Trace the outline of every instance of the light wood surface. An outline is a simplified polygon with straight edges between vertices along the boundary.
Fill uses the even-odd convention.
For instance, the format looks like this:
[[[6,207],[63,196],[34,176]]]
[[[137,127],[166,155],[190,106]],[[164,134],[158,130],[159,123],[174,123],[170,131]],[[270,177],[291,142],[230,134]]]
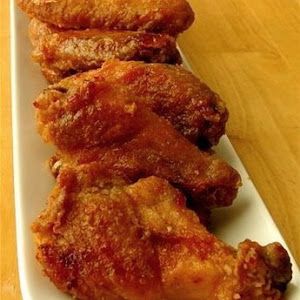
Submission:
[[[10,66],[9,61],[10,57],[9,52],[9,1],[1,1],[0,8],[0,93],[0,240],[0,296],[0,300],[10,300],[21,299],[19,287],[19,283],[17,267],[15,232],[14,201],[13,195],[12,148],[11,125],[10,74],[9,70]]]
[[[197,16],[196,22],[190,30],[180,37],[180,44],[195,72],[226,100],[230,113],[230,119],[228,127],[228,134],[233,144],[299,264],[300,258],[300,107],[300,1],[293,0],[190,0]],[[1,211],[0,221],[1,231],[1,250],[0,254],[1,278],[0,300],[20,299],[16,259],[16,249],[12,177],[11,111],[9,73],[9,25],[8,0],[2,0],[0,7],[0,94],[0,123]]]

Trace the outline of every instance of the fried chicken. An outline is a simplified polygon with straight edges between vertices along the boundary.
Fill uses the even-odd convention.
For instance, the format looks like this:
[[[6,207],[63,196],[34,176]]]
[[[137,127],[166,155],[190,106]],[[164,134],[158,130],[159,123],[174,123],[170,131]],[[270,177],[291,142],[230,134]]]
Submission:
[[[208,146],[217,144],[220,138],[225,132],[225,128],[228,117],[228,112],[224,103],[217,94],[212,91],[209,87],[190,72],[179,66],[172,66],[164,64],[147,64],[140,62],[124,62],[116,60],[106,62],[101,69],[96,71],[119,90],[124,89],[130,92],[133,96],[147,105],[154,112],[170,121],[174,127],[193,143],[204,146]]]
[[[246,241],[240,244],[237,251],[221,242],[201,225],[196,215],[185,207],[185,199],[181,193],[169,185],[167,181],[154,177],[143,179],[132,185],[122,185],[122,181],[114,180],[109,182],[106,174],[101,186],[101,178],[97,177],[98,185],[91,186],[81,182],[81,175],[65,169],[59,176],[57,184],[48,200],[48,208],[37,218],[32,227],[37,243],[37,257],[45,272],[58,288],[78,299],[96,300],[101,299],[127,299],[136,300],[143,299],[153,300],[166,299],[228,300],[237,299],[250,300],[281,299],[282,292],[291,278],[291,266],[288,255],[281,245],[276,243],[261,247],[256,242]]]
[[[228,119],[228,112],[223,101],[207,85],[202,82],[190,72],[179,66],[172,66],[164,64],[147,64],[140,62],[123,62],[118,60],[106,61],[102,68],[90,73],[86,73],[79,76],[64,80],[53,87],[54,89],[66,85],[74,85],[73,81],[80,85],[85,79],[89,80],[94,77],[100,81],[104,78],[119,91],[123,91],[130,94],[157,114],[171,122],[174,127],[193,143],[198,145],[206,147],[217,144],[220,138],[225,132],[226,123]]]
[[[91,173],[106,169],[130,182],[134,182],[140,178],[155,175],[166,179],[183,190],[194,199],[194,204],[203,205],[207,207],[224,206],[230,205],[235,197],[240,183],[240,175],[225,162],[210,154],[199,150],[174,129],[168,121],[160,117],[139,102],[123,91],[117,89],[98,75],[97,71],[92,71],[82,75],[74,76],[48,88],[38,97],[34,104],[37,110],[38,131],[46,142],[54,144],[58,149],[57,159],[60,165],[72,165]]]
[[[29,26],[29,35],[34,47],[32,55],[33,59],[41,65],[42,72],[48,81],[53,83],[58,81],[65,77],[84,71],[101,67],[104,61],[115,58],[126,61],[131,60],[139,60],[148,62],[165,63],[181,63],[180,55],[176,47],[176,42],[174,38],[165,34],[157,34],[128,31],[105,31],[97,29],[75,30],[63,30],[42,22],[36,19],[32,19]]]
[[[52,0],[48,1],[42,0],[17,0],[18,6],[31,17],[35,17],[41,20],[62,28],[80,29],[85,28],[95,28],[121,30],[145,31],[159,33],[166,33],[172,35],[176,35],[185,30],[194,22],[194,14],[189,4],[184,0],[129,0],[125,1],[121,0]]]

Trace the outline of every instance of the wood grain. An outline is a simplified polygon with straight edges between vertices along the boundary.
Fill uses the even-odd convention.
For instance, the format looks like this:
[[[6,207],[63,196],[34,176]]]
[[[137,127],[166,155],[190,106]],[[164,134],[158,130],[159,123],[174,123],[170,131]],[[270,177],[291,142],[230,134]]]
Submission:
[[[229,136],[233,144],[286,240],[296,259],[300,264],[300,124],[300,5],[298,0],[190,0],[197,16],[197,20],[191,29],[180,38],[180,44],[195,72],[226,100],[231,114],[228,129]],[[0,95],[0,118],[1,214],[0,218],[1,238],[0,264],[1,268],[1,282],[0,299],[21,299],[19,288],[16,261],[16,252],[12,179],[11,142],[11,114],[9,80],[9,25],[8,0],[0,2],[0,80],[1,84]]]
[[[228,132],[229,137],[290,248],[299,264],[300,260],[300,142],[300,8],[300,2],[291,0],[190,0],[197,14],[197,21],[192,28],[181,37],[180,44],[195,72],[226,100],[230,113]]]
[[[2,1],[0,7],[0,81],[1,85],[0,90],[0,189],[1,195],[0,201],[1,205],[0,220],[0,282],[0,299],[7,300],[21,299],[20,295],[17,265],[16,251],[15,228],[13,193],[12,174],[12,149],[11,126],[10,82],[9,61],[10,57],[9,52],[9,1]]]

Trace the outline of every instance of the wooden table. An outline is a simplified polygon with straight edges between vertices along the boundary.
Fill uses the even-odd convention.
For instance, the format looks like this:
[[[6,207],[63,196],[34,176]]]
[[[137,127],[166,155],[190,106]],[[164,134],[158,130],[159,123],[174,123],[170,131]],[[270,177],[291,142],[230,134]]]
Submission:
[[[300,2],[295,0],[190,0],[198,18],[193,27],[180,38],[180,44],[195,72],[226,100],[231,114],[228,129],[228,135],[286,240],[296,259],[300,264],[300,111]],[[0,254],[1,282],[0,300],[20,299],[16,257],[15,227],[12,178],[10,98],[9,77],[9,6],[7,0],[2,0],[0,8],[0,78],[1,86],[0,102],[1,132],[0,136],[1,196],[1,250]]]

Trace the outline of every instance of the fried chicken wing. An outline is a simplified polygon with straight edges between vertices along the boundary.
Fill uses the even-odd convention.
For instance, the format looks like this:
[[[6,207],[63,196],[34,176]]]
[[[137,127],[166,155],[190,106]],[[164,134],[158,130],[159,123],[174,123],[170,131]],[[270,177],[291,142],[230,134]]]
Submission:
[[[41,94],[34,103],[37,110],[37,121],[39,131],[44,140],[57,146],[59,150],[57,156],[60,164],[80,167],[91,173],[95,172],[99,169],[106,169],[130,182],[135,181],[140,178],[154,175],[165,178],[183,190],[194,199],[195,204],[199,204],[209,207],[230,205],[235,197],[240,183],[240,175],[225,162],[210,154],[201,151],[175,130],[167,120],[161,118],[123,91],[117,89],[102,78],[94,70],[82,76],[75,76],[50,87]]]
[[[47,208],[34,223],[32,227],[37,243],[37,257],[45,272],[58,288],[78,299],[96,300],[105,299],[157,300],[162,299],[209,300],[228,300],[237,299],[250,300],[281,299],[282,292],[291,278],[291,265],[287,253],[278,242],[261,248],[256,242],[246,241],[240,244],[237,251],[221,242],[201,225],[196,215],[185,207],[185,199],[181,193],[169,185],[167,181],[154,177],[143,179],[132,185],[127,186],[115,181],[109,182],[106,175],[102,185],[90,186],[80,182],[81,175],[65,169],[59,176],[57,185],[49,198]]]
[[[53,0],[49,1],[41,0],[17,0],[18,5],[31,17],[35,17],[44,22],[47,22],[59,27],[76,29],[85,28],[98,28],[105,29],[143,31],[159,33],[167,33],[171,35],[175,35],[187,29],[194,22],[194,14],[189,4],[184,0],[129,0],[125,1],[121,0]]]
[[[220,138],[225,132],[225,128],[228,117],[228,112],[224,103],[217,94],[212,91],[209,87],[190,72],[179,66],[172,66],[165,64],[147,64],[140,62],[125,62],[114,60],[105,63],[98,73],[118,89],[124,89],[151,108],[151,110],[170,121],[174,127],[193,143],[207,146],[217,144]]]
[[[131,60],[139,60],[148,62],[165,63],[181,63],[180,55],[176,47],[176,42],[174,38],[165,34],[156,34],[128,31],[105,31],[97,29],[75,30],[62,30],[40,21],[36,19],[32,19],[29,26],[29,33],[34,49],[32,55],[33,59],[40,64],[43,73],[49,82],[57,82],[63,78],[74,74],[80,72],[101,67],[104,61],[115,58],[126,61]]]
[[[179,66],[172,66],[164,64],[147,64],[140,62],[125,62],[117,60],[114,60],[105,62],[102,68],[90,73],[85,73],[79,76],[66,79],[55,86],[54,89],[61,86],[78,84],[93,77],[100,81],[104,78],[119,91],[123,91],[130,94],[140,102],[149,107],[152,111],[170,121],[174,127],[193,143],[204,147],[217,144],[220,138],[225,132],[225,128],[228,117],[228,112],[223,101],[207,85],[202,82],[190,72]]]

